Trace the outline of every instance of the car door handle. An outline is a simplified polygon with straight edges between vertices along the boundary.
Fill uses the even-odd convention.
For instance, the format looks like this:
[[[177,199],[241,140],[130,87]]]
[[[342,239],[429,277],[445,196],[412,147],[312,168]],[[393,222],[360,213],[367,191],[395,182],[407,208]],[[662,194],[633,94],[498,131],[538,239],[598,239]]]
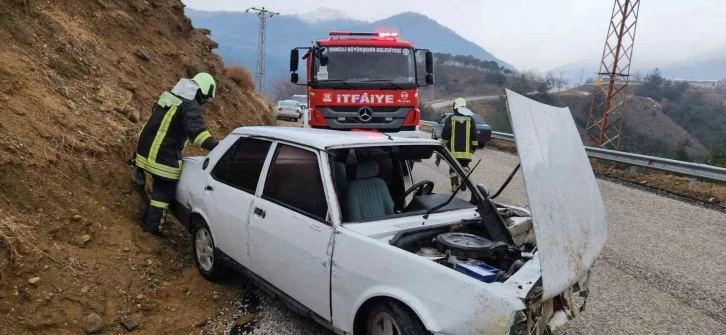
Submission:
[[[208,185],[206,185],[204,189],[206,191],[212,191],[213,189],[214,188]]]
[[[262,218],[265,218],[266,214],[266,212],[260,208],[256,207],[254,209],[254,214]]]

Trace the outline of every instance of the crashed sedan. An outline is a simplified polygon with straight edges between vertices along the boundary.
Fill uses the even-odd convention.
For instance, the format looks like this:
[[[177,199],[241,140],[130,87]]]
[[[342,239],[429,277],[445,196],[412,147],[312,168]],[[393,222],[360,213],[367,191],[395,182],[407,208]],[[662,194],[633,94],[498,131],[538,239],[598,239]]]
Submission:
[[[238,127],[205,157],[185,158],[173,212],[193,236],[193,254],[198,271],[208,280],[217,280],[233,269],[248,276],[264,290],[285,302],[295,311],[312,318],[338,334],[548,334],[561,327],[582,310],[587,296],[590,269],[604,246],[606,226],[604,208],[596,181],[568,110],[543,105],[508,91],[508,104],[521,164],[511,173],[521,169],[529,202],[525,209],[506,205],[495,200],[508,181],[491,193],[485,185],[471,181],[457,162],[440,143],[429,139],[398,138],[376,133],[277,127]],[[452,194],[450,184],[450,171],[463,182]],[[442,156],[441,164],[432,164],[435,155]],[[472,162],[475,171],[487,162]],[[412,171],[412,161],[421,161]]]

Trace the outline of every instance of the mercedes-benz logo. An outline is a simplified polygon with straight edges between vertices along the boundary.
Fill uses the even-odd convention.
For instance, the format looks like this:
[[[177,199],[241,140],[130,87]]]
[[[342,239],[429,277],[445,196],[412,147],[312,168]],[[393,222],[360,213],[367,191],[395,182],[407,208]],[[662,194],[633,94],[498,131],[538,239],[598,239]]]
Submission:
[[[359,119],[363,122],[369,122],[372,118],[372,109],[368,107],[363,107],[358,110],[359,115]]]

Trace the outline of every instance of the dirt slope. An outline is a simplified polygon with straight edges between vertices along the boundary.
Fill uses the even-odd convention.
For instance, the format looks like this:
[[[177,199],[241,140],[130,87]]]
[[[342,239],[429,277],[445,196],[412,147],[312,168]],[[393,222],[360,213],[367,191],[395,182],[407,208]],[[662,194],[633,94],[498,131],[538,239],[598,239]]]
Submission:
[[[193,324],[222,312],[226,299],[233,299],[234,286],[214,286],[202,280],[191,266],[189,237],[175,227],[169,239],[162,240],[141,234],[139,225],[143,210],[140,194],[132,190],[126,161],[134,150],[136,138],[157,96],[182,77],[189,77],[200,70],[214,74],[219,87],[216,100],[203,108],[211,133],[218,139],[240,125],[275,123],[270,107],[254,91],[244,91],[223,75],[223,62],[211,51],[217,45],[206,36],[210,32],[193,28],[180,0],[87,0],[42,1],[28,0],[0,0],[0,102],[3,106],[0,121],[0,307],[0,334],[78,334],[95,325],[105,333],[125,332],[119,321],[128,319],[139,322],[138,333],[167,334],[199,332]]]

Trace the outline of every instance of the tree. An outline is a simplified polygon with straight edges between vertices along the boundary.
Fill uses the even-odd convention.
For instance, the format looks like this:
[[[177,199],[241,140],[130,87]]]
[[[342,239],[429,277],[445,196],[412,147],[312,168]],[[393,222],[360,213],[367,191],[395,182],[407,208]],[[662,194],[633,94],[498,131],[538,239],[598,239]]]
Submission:
[[[531,81],[523,74],[521,74],[508,81],[508,85],[507,85],[509,89],[516,92],[520,94],[525,94],[531,91]]]
[[[287,100],[292,99],[292,96],[296,94],[305,94],[305,86],[300,86],[290,82],[288,75],[282,75],[274,80],[269,87],[268,92],[268,96],[274,101]]]
[[[504,85],[506,82],[506,76],[500,72],[489,72],[491,73],[486,73],[485,80],[488,83],[494,84],[500,86]]]
[[[689,156],[687,150],[688,147],[689,149],[692,145],[691,141],[687,138],[680,141],[679,142],[675,151],[675,159],[682,161],[690,161]]]
[[[646,76],[642,84],[636,89],[636,94],[642,96],[649,97],[657,101],[661,101],[665,99],[672,101],[676,101],[680,100],[688,89],[690,85],[686,82],[674,82],[663,77],[660,70],[657,68]]]

